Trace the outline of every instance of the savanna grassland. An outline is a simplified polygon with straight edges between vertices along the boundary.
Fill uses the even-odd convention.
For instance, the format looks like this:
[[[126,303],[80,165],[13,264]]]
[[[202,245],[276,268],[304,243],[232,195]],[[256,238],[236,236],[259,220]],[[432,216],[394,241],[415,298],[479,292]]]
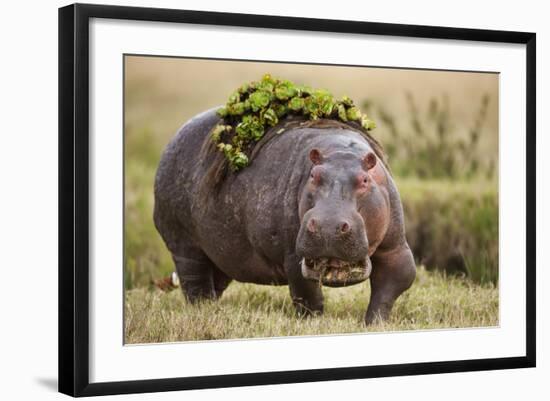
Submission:
[[[297,319],[287,287],[259,286],[254,284],[232,283],[218,302],[209,301],[196,305],[188,304],[179,290],[167,293],[157,290],[139,288],[127,291],[125,311],[126,343],[174,342],[184,340],[203,340],[349,333],[494,326],[498,324],[498,290],[492,285],[479,286],[471,281],[455,277],[448,277],[438,272],[431,273],[421,268],[411,289],[403,294],[396,303],[389,321],[372,325],[367,328],[364,324],[364,315],[367,308],[370,291],[368,282],[344,289],[324,288],[325,310],[323,317]]]
[[[125,110],[125,340],[129,343],[302,335],[443,328],[495,326],[498,321],[498,75],[482,74],[231,62],[140,57],[126,58]],[[152,280],[164,277],[174,270],[173,262],[152,221],[154,176],[163,149],[181,125],[197,113],[224,103],[231,92],[243,82],[259,79],[266,72],[298,83],[328,89],[336,96],[349,95],[378,125],[372,134],[384,145],[405,209],[407,237],[419,266],[418,276],[411,289],[398,299],[390,321],[367,328],[362,324],[370,290],[369,282],[343,289],[325,288],[325,314],[322,318],[299,319],[295,317],[287,287],[271,287],[233,282],[218,302],[188,305],[179,290],[166,293],[151,286]]]

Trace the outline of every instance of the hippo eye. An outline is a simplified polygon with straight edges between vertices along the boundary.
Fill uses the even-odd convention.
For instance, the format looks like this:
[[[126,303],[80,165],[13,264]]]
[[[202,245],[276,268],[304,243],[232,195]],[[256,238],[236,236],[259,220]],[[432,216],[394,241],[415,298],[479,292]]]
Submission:
[[[365,176],[363,180],[363,183],[367,183],[368,182],[368,178]]]

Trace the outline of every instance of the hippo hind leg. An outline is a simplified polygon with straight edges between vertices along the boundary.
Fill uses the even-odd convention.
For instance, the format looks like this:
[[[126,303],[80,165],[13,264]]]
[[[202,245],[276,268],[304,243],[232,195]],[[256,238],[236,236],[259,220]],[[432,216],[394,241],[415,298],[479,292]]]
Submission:
[[[221,296],[232,280],[232,279],[219,269],[217,267],[213,267],[213,281],[215,296],[216,298],[220,298]]]
[[[220,278],[219,270],[201,250],[194,247],[185,246],[179,249],[177,253],[172,252],[173,257],[182,290],[187,300],[191,303],[195,303],[202,300],[217,299],[223,290],[229,284],[228,282],[223,286],[224,281]]]
[[[173,259],[175,263],[177,272],[182,290],[186,298],[189,302],[194,303],[203,300],[211,299],[215,298],[215,294],[213,285],[212,270],[210,264],[206,261],[190,257],[186,254],[185,256],[173,254]]]

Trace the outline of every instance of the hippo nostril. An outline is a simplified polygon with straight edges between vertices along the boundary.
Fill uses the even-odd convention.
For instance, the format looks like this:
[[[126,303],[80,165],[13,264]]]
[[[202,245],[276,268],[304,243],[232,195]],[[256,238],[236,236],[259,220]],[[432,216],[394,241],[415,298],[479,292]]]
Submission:
[[[312,233],[314,233],[316,230],[316,223],[315,219],[312,218],[308,220],[307,226],[307,230]]]
[[[341,223],[340,229],[342,233],[347,233],[350,229],[349,223],[345,221]]]

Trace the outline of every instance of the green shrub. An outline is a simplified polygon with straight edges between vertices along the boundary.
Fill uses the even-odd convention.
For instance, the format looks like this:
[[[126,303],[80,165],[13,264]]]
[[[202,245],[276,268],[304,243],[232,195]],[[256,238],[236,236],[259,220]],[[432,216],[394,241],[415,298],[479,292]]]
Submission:
[[[489,153],[480,147],[480,138],[487,133],[483,131],[490,100],[489,94],[481,97],[476,113],[469,119],[463,121],[452,117],[450,102],[448,96],[434,97],[423,107],[419,106],[412,93],[406,92],[408,114],[399,116],[379,105],[365,100],[363,107],[368,113],[373,115],[379,123],[380,128],[375,136],[383,145],[394,174],[402,177],[468,179],[475,177],[494,178],[498,157],[497,149]],[[467,134],[460,135],[458,131],[467,127]]]
[[[498,193],[496,183],[482,181],[472,182],[402,180],[398,184],[404,208],[407,238],[417,262],[424,265],[429,269],[439,269],[450,273],[465,274],[474,281],[483,283],[487,282],[498,283]]]

